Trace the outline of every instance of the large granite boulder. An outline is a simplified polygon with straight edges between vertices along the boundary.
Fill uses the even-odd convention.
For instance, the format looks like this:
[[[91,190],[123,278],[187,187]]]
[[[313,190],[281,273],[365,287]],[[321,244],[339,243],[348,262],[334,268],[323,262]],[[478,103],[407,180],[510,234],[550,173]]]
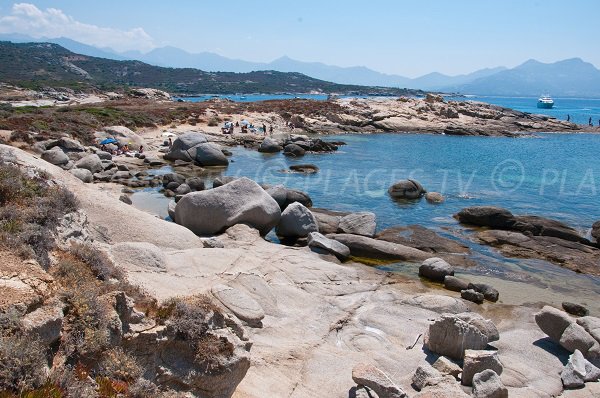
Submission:
[[[435,257],[431,257],[424,261],[419,268],[419,276],[427,278],[439,282],[443,282],[446,276],[453,276],[455,271],[453,267],[443,259]]]
[[[276,228],[276,233],[278,236],[292,238],[307,237],[310,232],[318,232],[317,222],[311,211],[299,202],[293,202],[281,213],[281,217]]]
[[[69,158],[63,151],[60,147],[54,147],[53,149],[42,152],[41,157],[45,161],[58,166],[65,165],[69,162]]]
[[[338,259],[343,260],[347,259],[350,255],[350,249],[345,245],[337,241],[328,238],[318,232],[311,232],[308,236],[308,246],[312,249],[318,252],[324,251],[331,254],[335,255]]]
[[[563,333],[574,321],[567,313],[550,306],[544,306],[540,312],[536,313],[534,317],[537,324],[544,333],[546,333],[553,342],[558,343]]]
[[[281,214],[279,206],[275,200],[255,182],[247,178],[243,177],[217,188],[198,192],[193,192],[186,195],[177,203],[175,210],[175,218],[179,224],[188,228],[198,235],[212,235],[223,231],[236,224],[246,224],[258,230],[263,235],[269,232],[279,221]]]
[[[486,348],[489,342],[495,341],[499,339],[498,331],[493,323],[474,313],[462,313],[460,314],[443,314],[441,318],[433,322],[425,335],[424,342],[425,346],[431,351],[438,354],[447,356],[454,359],[463,359],[466,350],[482,350]]]
[[[282,147],[277,141],[272,138],[268,137],[266,137],[260,145],[258,149],[259,152],[268,153],[276,153],[281,151]]]
[[[91,154],[84,157],[75,163],[75,167],[82,169],[86,169],[93,173],[98,173],[104,170],[102,162],[98,155],[94,154]]]
[[[285,156],[295,157],[299,157],[304,156],[304,155],[306,151],[300,146],[296,144],[289,144],[284,147],[284,152],[283,152]]]
[[[374,213],[370,212],[359,212],[357,213],[351,213],[340,218],[338,225],[338,229],[341,233],[361,235],[370,237],[374,237],[376,226],[376,217]]]
[[[394,184],[388,189],[388,193],[392,198],[397,199],[417,199],[423,196],[427,192],[418,181],[410,179],[398,181]]]
[[[187,152],[192,159],[196,161],[200,166],[226,166],[229,164],[229,160],[227,158],[223,153],[221,149],[217,144],[211,143],[201,143],[189,149]]]
[[[174,161],[176,160],[189,161],[193,161],[194,157],[190,155],[187,151],[199,144],[207,143],[208,141],[205,135],[197,132],[188,132],[177,137],[173,143],[171,148],[169,152],[164,155],[165,159]]]
[[[462,210],[454,216],[460,222],[466,224],[477,226],[482,226],[501,229],[508,229],[512,228],[515,222],[515,218],[511,212],[502,208],[490,206],[475,206],[462,209]]]

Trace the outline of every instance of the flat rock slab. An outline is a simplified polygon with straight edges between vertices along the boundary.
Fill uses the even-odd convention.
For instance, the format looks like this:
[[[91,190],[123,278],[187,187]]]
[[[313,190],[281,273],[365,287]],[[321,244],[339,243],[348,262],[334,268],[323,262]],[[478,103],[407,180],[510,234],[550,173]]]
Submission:
[[[211,292],[223,305],[233,312],[235,316],[251,325],[260,325],[262,320],[265,316],[263,308],[250,296],[246,292],[224,285],[220,284],[212,287]]]

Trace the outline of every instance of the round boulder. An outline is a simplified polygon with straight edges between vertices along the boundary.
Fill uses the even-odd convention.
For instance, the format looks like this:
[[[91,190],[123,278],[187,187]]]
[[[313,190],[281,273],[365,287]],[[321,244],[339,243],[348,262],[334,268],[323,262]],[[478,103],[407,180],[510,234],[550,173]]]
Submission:
[[[229,160],[227,158],[223,153],[218,145],[213,143],[201,143],[188,150],[187,152],[193,160],[194,160],[201,166],[226,166],[229,164]]]
[[[54,165],[66,165],[69,161],[69,157],[58,147],[54,147],[53,149],[44,151],[41,155],[42,159]]]
[[[276,232],[278,236],[294,238],[301,237],[305,237],[312,232],[318,232],[317,222],[314,216],[310,210],[298,202],[294,202],[287,207],[281,214],[281,217],[276,228]]]
[[[451,265],[441,258],[434,257],[428,259],[423,262],[419,269],[419,276],[427,278],[436,281],[443,282],[447,275],[454,276],[454,269]]]
[[[445,199],[443,195],[437,192],[428,192],[425,194],[425,198],[428,203],[437,204],[444,203]]]
[[[266,137],[260,145],[258,149],[259,152],[266,153],[275,153],[279,152],[283,149],[282,148],[277,141],[272,138],[268,137]]]
[[[169,152],[164,155],[164,159],[175,161],[175,160],[190,161],[194,160],[192,156],[187,151],[199,144],[207,143],[208,141],[205,135],[197,132],[188,132],[177,137],[173,143],[171,148]]]
[[[70,170],[71,175],[72,174],[83,182],[86,183],[91,183],[93,180],[93,176],[92,172],[86,169],[85,169],[74,168]]]
[[[414,180],[409,179],[407,180],[402,180],[397,182],[388,189],[388,193],[392,198],[397,199],[417,199],[421,197],[426,192],[420,183]]]
[[[75,167],[82,169],[86,169],[94,173],[98,173],[104,170],[102,162],[98,155],[94,154],[91,154],[84,157],[75,163]]]
[[[280,207],[274,199],[255,182],[247,178],[242,177],[220,187],[209,190],[189,193],[178,202],[175,212],[175,218],[178,223],[188,228],[198,235],[211,235],[221,232],[230,227],[237,224],[245,224],[257,229],[263,235],[269,232],[279,221],[281,214]]]
[[[294,157],[299,157],[304,156],[306,151],[300,146],[296,144],[289,144],[285,146],[284,151],[284,155]]]

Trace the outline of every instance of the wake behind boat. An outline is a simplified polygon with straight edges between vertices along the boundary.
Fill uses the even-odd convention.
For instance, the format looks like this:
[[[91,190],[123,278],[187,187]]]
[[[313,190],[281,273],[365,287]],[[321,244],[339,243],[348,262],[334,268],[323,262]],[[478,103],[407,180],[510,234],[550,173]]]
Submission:
[[[539,108],[547,109],[551,109],[553,107],[554,103],[553,99],[549,96],[549,95],[545,94],[538,99],[537,106]]]

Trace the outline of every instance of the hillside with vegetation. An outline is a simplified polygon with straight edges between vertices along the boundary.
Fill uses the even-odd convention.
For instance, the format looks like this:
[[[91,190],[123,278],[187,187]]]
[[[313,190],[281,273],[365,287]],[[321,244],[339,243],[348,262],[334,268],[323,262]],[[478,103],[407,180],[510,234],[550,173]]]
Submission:
[[[229,93],[301,93],[318,92],[325,93],[379,95],[413,95],[424,94],[418,90],[401,89],[338,84],[315,79],[299,73],[287,73],[272,71],[257,71],[246,73],[218,72],[207,72],[191,68],[170,68],[154,66],[138,61],[119,61],[76,54],[56,44],[46,43],[22,43],[0,42],[0,82],[36,89],[47,87],[66,87],[81,90],[115,90],[131,87],[147,87],[160,89],[171,93],[186,95],[204,93],[224,94]]]

